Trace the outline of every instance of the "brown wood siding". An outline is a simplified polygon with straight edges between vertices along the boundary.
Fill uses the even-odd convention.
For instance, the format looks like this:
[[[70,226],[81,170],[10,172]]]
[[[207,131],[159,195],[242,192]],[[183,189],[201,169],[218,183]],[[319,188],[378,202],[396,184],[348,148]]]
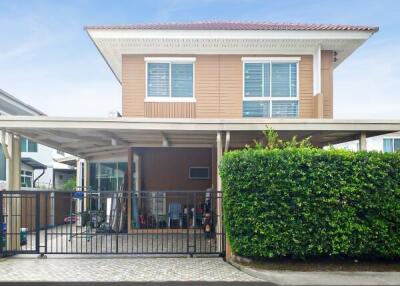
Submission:
[[[36,194],[33,190],[31,194],[25,194],[21,199],[21,227],[26,228],[30,231],[36,231]],[[54,224],[57,225],[64,224],[64,218],[69,216],[70,210],[71,195],[69,193],[59,192],[54,192]],[[46,224],[49,225],[51,224],[51,194],[47,193],[48,197],[46,206],[46,193],[39,193],[40,201],[39,209],[40,223],[40,228],[43,228]],[[47,210],[47,221],[46,218],[46,208]]]
[[[220,56],[220,112],[217,116],[221,118],[242,118],[243,92],[243,64],[241,58],[243,57],[239,55]]]
[[[203,191],[212,187],[212,148],[136,148],[135,151],[141,156],[141,191],[145,193],[147,191],[178,191],[171,193],[167,193],[166,200],[166,209],[172,203],[180,203],[184,207],[196,201],[197,206],[205,201],[204,193],[193,193],[191,194],[184,191]],[[189,166],[200,167],[210,167],[210,179],[189,179]],[[150,209],[146,209],[148,205],[146,196],[142,196],[142,200],[140,204],[144,209],[144,213],[149,213]]]
[[[333,118],[333,51],[322,51],[321,58],[321,89],[323,97],[323,118]]]
[[[220,56],[216,55],[211,55],[209,56],[197,56],[195,66],[196,64],[195,75],[196,81],[195,86],[196,108],[196,117],[201,118],[217,118],[220,113],[220,100],[219,96],[220,92]]]
[[[21,228],[27,228],[29,232],[36,230],[36,194],[22,196],[21,201]],[[50,215],[51,215],[50,211],[51,205],[50,199],[50,195],[48,192],[48,202],[46,207],[46,203],[45,193],[39,193],[39,212],[40,228],[43,228],[46,224],[46,209],[47,207],[47,223],[50,223]]]
[[[299,118],[313,118],[314,114],[313,89],[313,57],[310,55],[303,55],[299,64],[299,96]]]
[[[143,55],[123,55],[122,62],[122,112],[123,116],[131,117],[144,117],[144,106],[145,92],[146,82],[145,84],[146,74],[145,76],[146,71],[144,59]]]
[[[211,178],[206,180],[199,180],[189,179],[189,167],[194,166],[209,166],[211,174],[212,159],[211,148],[135,148],[135,150],[141,157],[141,190],[205,190],[212,187]]]
[[[164,102],[145,102],[144,107],[144,117],[151,117],[174,118],[196,118],[196,104],[194,103],[174,102],[176,103]]]
[[[60,192],[55,192],[54,195],[54,223],[55,225],[59,225],[64,224],[64,218],[70,216],[71,208],[71,202],[72,196],[70,193]],[[76,206],[72,205],[73,209],[74,211],[75,207]]]
[[[242,118],[243,78],[243,64],[241,58],[245,55],[185,55],[196,57],[195,68],[195,93],[196,103],[164,103],[144,102],[146,83],[144,55],[124,55],[122,72],[123,108],[123,116],[142,117],[208,118]],[[299,118],[315,118],[313,92],[313,59],[311,55],[300,55],[301,59],[299,66]],[[332,64],[327,61],[332,52],[324,51],[322,59],[324,68],[322,72],[322,88],[325,94],[324,99],[324,116],[332,116]],[[272,56],[270,55],[256,55],[260,56]],[[157,55],[161,56],[172,56],[170,55]]]

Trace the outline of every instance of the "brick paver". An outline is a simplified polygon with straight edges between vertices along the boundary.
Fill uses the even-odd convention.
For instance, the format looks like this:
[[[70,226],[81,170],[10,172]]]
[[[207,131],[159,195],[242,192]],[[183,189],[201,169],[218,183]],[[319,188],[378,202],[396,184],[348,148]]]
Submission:
[[[15,257],[0,259],[0,282],[15,281],[258,281],[258,280],[244,273],[225,262],[220,258],[159,258],[137,257],[110,257],[106,256],[86,257],[67,257],[69,256],[50,257],[46,259],[29,258],[17,256]]]

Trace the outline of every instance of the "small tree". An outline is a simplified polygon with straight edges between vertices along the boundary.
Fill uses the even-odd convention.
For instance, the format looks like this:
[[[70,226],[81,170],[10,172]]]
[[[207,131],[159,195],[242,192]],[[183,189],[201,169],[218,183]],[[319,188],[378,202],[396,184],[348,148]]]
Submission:
[[[283,141],[283,140],[279,138],[279,136],[277,132],[271,128],[266,129],[268,130],[263,131],[263,133],[265,137],[265,144],[259,141],[255,140],[254,139],[254,144],[255,144],[254,148],[259,149],[274,149],[297,148],[314,148],[310,142],[311,138],[312,137],[308,137],[298,141],[296,136],[293,136],[291,140],[287,141]],[[249,146],[247,146],[247,148],[252,148]]]
[[[76,178],[75,176],[70,178],[65,182],[64,182],[63,186],[63,190],[75,190],[76,186]]]

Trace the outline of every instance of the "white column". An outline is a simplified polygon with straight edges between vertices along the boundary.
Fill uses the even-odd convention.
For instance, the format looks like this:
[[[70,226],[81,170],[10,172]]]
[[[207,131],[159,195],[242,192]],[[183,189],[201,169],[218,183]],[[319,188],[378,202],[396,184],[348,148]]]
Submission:
[[[359,141],[360,151],[367,151],[367,141],[366,132],[361,132]]]
[[[21,219],[17,219],[21,217],[21,200],[20,195],[16,194],[8,197],[6,200],[7,217],[6,221],[7,227],[7,250],[18,250],[20,247],[20,237]],[[7,149],[9,156],[6,161],[7,190],[12,191],[16,191],[20,190],[20,166],[21,162],[20,145],[19,137],[15,136],[10,133],[6,133],[6,139]]]
[[[21,155],[20,144],[20,140],[19,136],[13,136],[12,139],[13,144],[12,149],[12,158],[13,164],[12,162],[13,174],[13,183],[12,183],[14,190],[20,190],[21,186],[21,179],[20,175],[21,169]]]
[[[89,191],[90,177],[89,171],[90,169],[88,160],[83,160],[83,189],[86,193],[87,192]],[[89,206],[89,195],[85,193],[84,206],[84,210],[87,210]]]
[[[12,156],[13,148],[12,140],[13,142],[13,135],[9,133],[4,133],[5,139],[5,143],[6,147],[7,155],[5,153],[6,159],[6,190],[13,190],[13,181],[14,183],[13,176],[13,169],[14,171],[13,165],[13,161]]]
[[[313,57],[313,95],[315,96],[321,94],[321,46],[319,45],[314,52]]]

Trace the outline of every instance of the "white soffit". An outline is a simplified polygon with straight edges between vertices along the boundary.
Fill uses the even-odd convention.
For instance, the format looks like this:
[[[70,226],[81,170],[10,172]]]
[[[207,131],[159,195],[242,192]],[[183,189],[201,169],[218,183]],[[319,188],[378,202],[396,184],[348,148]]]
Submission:
[[[290,55],[313,54],[320,45],[322,50],[332,50],[337,52],[337,60],[333,67],[337,66],[371,36],[374,32],[364,31],[223,31],[196,30],[192,31],[182,30],[137,30],[115,29],[87,29],[87,32],[117,78],[121,83],[122,59],[122,54],[141,54],[162,55],[175,54],[187,55],[204,54],[236,54],[259,55]]]

